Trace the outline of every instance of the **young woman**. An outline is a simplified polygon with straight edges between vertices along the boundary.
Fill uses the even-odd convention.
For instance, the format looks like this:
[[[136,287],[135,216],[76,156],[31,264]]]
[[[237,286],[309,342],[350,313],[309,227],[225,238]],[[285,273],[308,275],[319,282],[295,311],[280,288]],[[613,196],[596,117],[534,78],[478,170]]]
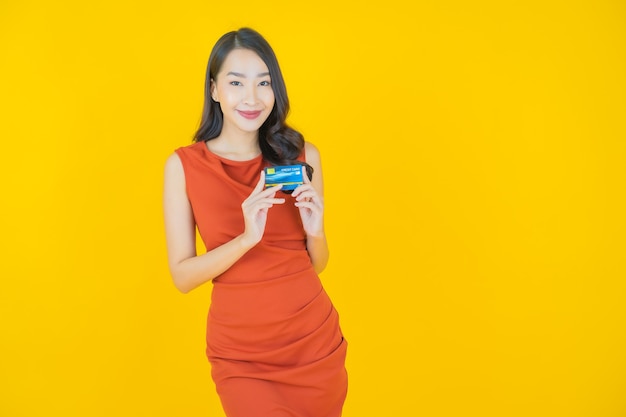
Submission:
[[[251,29],[245,28],[222,35],[212,50],[207,68],[203,117],[193,144],[178,149],[167,159],[165,171],[164,207],[169,266],[176,288],[185,293],[207,282],[214,283],[207,323],[207,354],[216,387],[227,417],[329,417],[340,416],[347,390],[347,374],[345,368],[346,343],[339,327],[338,315],[317,276],[327,265],[328,249],[324,230],[323,183],[319,151],[285,123],[289,105],[284,81],[274,52],[263,37]],[[271,165],[305,165],[304,183],[288,195],[278,186],[266,188],[263,169]],[[203,255],[196,254],[195,234],[196,226],[207,250]]]

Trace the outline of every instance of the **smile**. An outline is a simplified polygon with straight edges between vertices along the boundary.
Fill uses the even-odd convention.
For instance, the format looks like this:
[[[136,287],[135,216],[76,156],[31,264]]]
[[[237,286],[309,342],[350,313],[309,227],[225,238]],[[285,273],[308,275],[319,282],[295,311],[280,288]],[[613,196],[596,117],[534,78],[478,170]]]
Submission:
[[[261,111],[243,111],[237,110],[240,115],[247,119],[254,119],[258,117],[261,113]]]

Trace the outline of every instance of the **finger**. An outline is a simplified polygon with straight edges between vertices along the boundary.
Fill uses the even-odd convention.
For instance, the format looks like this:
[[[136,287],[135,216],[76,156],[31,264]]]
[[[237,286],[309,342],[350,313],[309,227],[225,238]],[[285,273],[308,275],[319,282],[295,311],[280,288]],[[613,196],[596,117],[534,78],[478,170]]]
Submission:
[[[279,204],[283,204],[285,201],[285,199],[283,198],[268,198],[261,201],[264,203]]]
[[[311,184],[307,171],[306,166],[302,165],[301,167],[301,171],[303,180],[303,185]],[[300,187],[302,186],[299,186],[296,190]],[[295,189],[294,192],[295,194]]]
[[[268,196],[269,195],[259,195],[247,202],[247,204],[250,208],[256,204],[263,202],[271,202],[277,204],[281,204],[285,202],[285,198],[283,198],[275,197],[273,193]]]
[[[300,185],[293,191],[292,196],[294,197],[298,197],[299,194],[307,190],[313,190],[313,188],[311,184],[307,184]]]
[[[277,191],[281,189],[282,185],[276,185],[278,186],[273,186],[261,191],[255,187],[255,189],[246,200],[244,203],[247,203],[248,205],[252,204],[257,201],[261,200],[265,198],[270,198],[274,197]]]
[[[263,198],[275,195],[275,193],[281,189],[282,189],[283,184],[279,184],[274,186],[270,186],[258,194],[260,196],[259,197]]]
[[[283,204],[286,200],[283,198],[267,197],[260,197],[244,202],[244,209],[254,210],[261,204],[269,203],[272,204]]]
[[[320,207],[318,206],[313,202],[305,201],[300,201],[302,202],[297,202],[296,201],[295,206],[302,209],[306,209],[311,210],[311,212],[317,213],[321,213]]]
[[[259,203],[253,208],[253,212],[256,211],[261,212],[265,211],[270,208],[273,207],[274,203],[267,201],[269,202],[263,202]]]
[[[310,184],[311,182],[308,175],[307,170],[305,166],[302,166],[303,180],[304,178],[304,184]]]
[[[296,197],[296,201],[301,201],[305,199],[312,199],[312,200],[317,198],[317,193],[315,192],[316,191],[311,189],[307,190],[306,189],[302,191]]]
[[[265,174],[264,170],[261,170],[259,180],[255,187],[252,194],[260,192],[263,188],[265,184]]]

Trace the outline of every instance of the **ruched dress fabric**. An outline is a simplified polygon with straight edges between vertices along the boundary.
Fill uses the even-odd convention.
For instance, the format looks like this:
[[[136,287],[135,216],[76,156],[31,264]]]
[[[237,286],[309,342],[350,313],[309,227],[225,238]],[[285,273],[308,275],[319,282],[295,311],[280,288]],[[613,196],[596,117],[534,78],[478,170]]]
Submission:
[[[227,417],[340,417],[347,392],[347,376],[345,365],[347,344],[340,329],[338,316],[313,267],[306,248],[306,236],[292,196],[279,192],[287,201],[270,209],[263,239],[225,272],[214,279],[207,324],[207,356],[211,364],[211,373]],[[257,183],[261,170],[268,165],[261,155],[249,161],[233,161],[212,153],[203,141],[176,150],[182,162],[186,181],[186,189],[200,235],[208,251],[230,241],[244,231],[241,204],[250,194]]]

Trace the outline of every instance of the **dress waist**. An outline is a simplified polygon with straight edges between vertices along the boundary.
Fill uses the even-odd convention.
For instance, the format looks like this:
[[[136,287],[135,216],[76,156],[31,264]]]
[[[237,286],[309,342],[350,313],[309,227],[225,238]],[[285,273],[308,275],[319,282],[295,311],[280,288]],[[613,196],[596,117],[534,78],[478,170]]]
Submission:
[[[241,326],[258,325],[283,320],[304,308],[323,291],[321,282],[315,270],[311,267],[302,271],[263,281],[249,282],[233,282],[215,281],[213,288],[209,319],[233,326],[243,325]]]

